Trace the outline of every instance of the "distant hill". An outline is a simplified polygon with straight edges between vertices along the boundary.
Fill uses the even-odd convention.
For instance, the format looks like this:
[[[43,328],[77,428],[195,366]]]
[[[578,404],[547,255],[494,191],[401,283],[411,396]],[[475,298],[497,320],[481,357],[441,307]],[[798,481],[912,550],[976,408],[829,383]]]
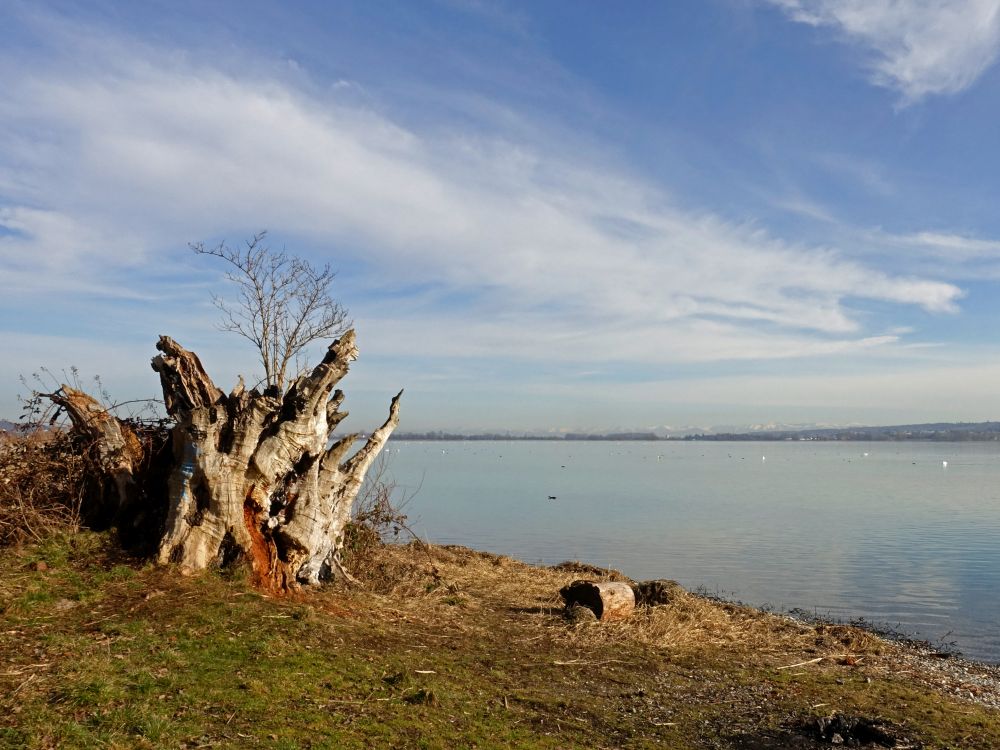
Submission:
[[[768,430],[755,428],[749,432],[708,432],[677,436],[660,436],[651,432],[617,432],[604,434],[570,433],[563,435],[538,435],[499,433],[476,434],[435,432],[394,434],[391,439],[414,441],[499,441],[522,440],[567,441],[823,441],[936,441],[946,442],[967,441],[1000,441],[1000,422],[980,422],[976,423],[933,423],[887,426],[855,426]]]
[[[563,435],[518,435],[506,433],[492,433],[476,434],[435,432],[421,433],[396,433],[390,439],[400,441],[539,441],[804,441],[939,441],[943,442],[976,441],[1000,441],[1000,422],[981,422],[977,423],[934,423],[888,426],[856,426],[774,430],[756,429],[751,432],[716,432],[664,437],[651,432],[617,432],[604,434],[570,433]],[[0,418],[0,431],[13,432],[20,426],[16,423]]]
[[[1000,441],[1000,422],[980,422],[976,423],[933,423],[887,426],[855,426],[843,428],[833,428],[769,431],[758,431],[747,433],[720,433],[691,435],[682,439],[701,441],[774,441],[778,440],[821,441],[939,441],[947,442],[962,441]]]

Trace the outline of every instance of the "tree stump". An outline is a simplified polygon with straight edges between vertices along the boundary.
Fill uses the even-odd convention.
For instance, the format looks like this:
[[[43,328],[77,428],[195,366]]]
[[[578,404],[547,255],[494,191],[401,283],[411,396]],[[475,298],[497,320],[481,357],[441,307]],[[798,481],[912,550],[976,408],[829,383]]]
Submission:
[[[401,392],[392,399],[388,417],[355,454],[347,456],[360,435],[352,434],[333,439],[333,431],[348,413],[339,410],[345,395],[335,387],[358,354],[353,329],[331,344],[321,364],[294,380],[283,395],[275,388],[246,391],[242,379],[228,396],[213,384],[197,356],[166,336],[160,336],[152,368],[159,373],[166,410],[176,423],[171,430],[172,461],[167,481],[165,524],[158,545],[157,559],[192,572],[241,560],[248,562],[256,585],[275,590],[285,590],[346,574],[339,560],[343,534],[367,470],[398,423]],[[101,443],[105,470],[113,476],[120,492],[127,494],[139,478],[132,450],[139,443],[93,399],[64,385],[52,399],[66,408],[75,428]]]
[[[561,589],[560,593],[567,608],[577,605],[583,606],[593,611],[597,619],[604,622],[627,619],[635,607],[635,597],[632,589],[627,583],[617,582],[598,582],[586,580],[576,580]]]

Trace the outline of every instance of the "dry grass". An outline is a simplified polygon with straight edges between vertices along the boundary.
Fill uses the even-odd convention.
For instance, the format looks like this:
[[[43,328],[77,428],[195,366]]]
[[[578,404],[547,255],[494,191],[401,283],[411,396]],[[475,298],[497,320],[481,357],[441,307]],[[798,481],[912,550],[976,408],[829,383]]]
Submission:
[[[655,647],[697,655],[724,651],[734,662],[773,665],[786,663],[790,657],[801,656],[803,661],[820,655],[826,659],[843,659],[858,655],[879,653],[885,647],[883,642],[858,628],[837,625],[813,626],[739,605],[721,603],[681,590],[668,606],[644,607],[628,620],[590,629],[609,639],[627,639]]]
[[[908,649],[855,626],[808,623],[674,588],[666,605],[638,608],[628,620],[616,622],[574,622],[566,617],[559,589],[577,578],[624,580],[622,574],[576,563],[546,568],[456,546],[437,547],[414,543],[383,547],[377,563],[358,573],[364,587],[329,591],[314,598],[313,603],[331,614],[348,617],[374,628],[388,627],[407,632],[413,643],[447,644],[470,651],[503,647],[523,661],[519,679],[537,685],[534,670],[562,670],[559,690],[593,690],[600,684],[607,695],[640,695],[651,686],[658,698],[646,697],[625,711],[653,712],[650,721],[685,724],[698,721],[740,740],[731,746],[779,748],[790,738],[798,739],[811,720],[840,711],[853,716],[882,717],[907,747],[995,747],[1000,738],[1000,724],[988,709],[959,702],[924,676]]]
[[[516,620],[529,620],[544,628],[551,638],[570,644],[636,644],[690,657],[723,654],[735,663],[775,666],[821,657],[832,662],[882,654],[891,644],[861,629],[842,625],[812,625],[740,605],[716,601],[676,587],[668,606],[639,607],[630,619],[618,622],[569,624],[565,619],[559,589],[579,577],[597,580],[628,580],[616,571],[566,564],[550,568],[535,567],[509,558],[455,546],[431,547],[413,541],[409,545],[384,547],[376,565],[370,566],[361,574],[366,586],[365,595],[391,602],[409,622],[441,623],[443,617],[462,628],[462,622],[476,620],[461,615],[472,610],[491,610]]]

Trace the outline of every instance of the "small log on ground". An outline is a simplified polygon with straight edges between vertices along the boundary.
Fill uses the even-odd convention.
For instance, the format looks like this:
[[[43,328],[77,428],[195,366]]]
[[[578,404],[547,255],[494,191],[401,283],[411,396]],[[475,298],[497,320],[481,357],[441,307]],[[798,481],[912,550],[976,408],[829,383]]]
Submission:
[[[620,582],[599,582],[584,580],[576,580],[561,589],[560,594],[568,608],[577,605],[583,606],[593,611],[599,621],[612,621],[626,619],[635,608],[635,594],[628,584]]]

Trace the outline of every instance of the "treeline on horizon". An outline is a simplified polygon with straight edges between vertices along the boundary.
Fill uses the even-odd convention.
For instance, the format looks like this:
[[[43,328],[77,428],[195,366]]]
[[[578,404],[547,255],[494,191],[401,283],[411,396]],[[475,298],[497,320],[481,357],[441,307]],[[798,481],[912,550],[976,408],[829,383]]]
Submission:
[[[389,440],[402,441],[589,441],[619,441],[623,440],[644,441],[656,441],[668,439],[658,436],[654,433],[616,433],[597,435],[578,433],[570,433],[563,435],[521,435],[506,433],[488,433],[474,434],[448,433],[440,431],[432,431],[423,433],[394,433]]]
[[[390,438],[395,441],[665,441],[853,441],[878,442],[919,441],[954,442],[983,442],[1000,441],[1000,422],[983,422],[979,423],[943,423],[912,425],[815,429],[776,431],[760,431],[741,433],[701,433],[682,436],[659,436],[651,432],[630,432],[601,434],[569,433],[562,435],[534,435],[502,433],[465,434],[440,431],[397,433]]]
[[[741,433],[702,433],[680,436],[659,436],[651,432],[629,432],[598,434],[568,433],[561,435],[537,435],[502,433],[486,433],[470,434],[439,431],[419,432],[397,432],[390,437],[390,441],[546,441],[550,442],[607,441],[681,442],[702,441],[728,442],[805,441],[850,441],[883,442],[918,441],[941,442],[1000,442],[1000,422],[950,423],[919,425],[811,429],[796,431],[760,431]],[[24,425],[0,419],[0,432],[18,433],[48,427],[41,425]]]

